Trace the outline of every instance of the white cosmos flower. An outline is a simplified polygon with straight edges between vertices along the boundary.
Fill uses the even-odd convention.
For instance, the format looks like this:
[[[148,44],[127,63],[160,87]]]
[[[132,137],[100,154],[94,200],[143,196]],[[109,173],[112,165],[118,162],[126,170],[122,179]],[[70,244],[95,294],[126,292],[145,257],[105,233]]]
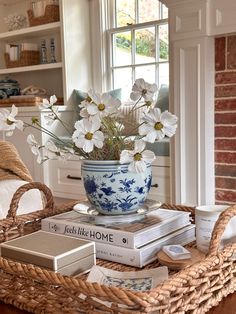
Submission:
[[[37,162],[40,163],[42,162],[42,159],[40,150],[40,146],[36,140],[33,134],[29,134],[27,137],[27,142],[30,146],[30,148],[33,154],[37,156]]]
[[[97,115],[100,117],[104,117],[117,113],[118,109],[121,105],[121,104],[120,100],[114,98],[110,95],[107,93],[99,94],[95,92],[90,92],[89,96],[90,95],[93,101],[87,105],[87,110],[90,115]]]
[[[136,80],[132,88],[132,93],[131,91],[130,98],[135,101],[136,101],[141,97],[143,97],[145,101],[152,101],[152,98],[154,94],[157,90],[157,86],[154,82],[154,84],[147,83],[144,79],[141,78]]]
[[[155,158],[155,154],[151,151],[147,150],[145,150],[145,142],[142,140],[136,140],[134,150],[124,150],[121,152],[120,161],[121,164],[128,163],[130,163],[128,167],[128,170],[132,172],[136,172],[140,173],[145,171],[147,166],[147,163],[151,163],[153,162]]]
[[[11,113],[9,110],[5,109],[0,109],[0,130],[2,131],[6,131],[6,136],[10,136],[12,135],[15,128],[17,128],[22,131],[23,129],[24,124],[23,121],[19,120],[16,120],[15,117],[17,115],[18,111],[17,107],[14,105],[12,105]]]
[[[58,108],[56,107],[51,107],[51,111],[53,111],[48,114],[44,116],[44,117],[46,121],[46,125],[51,126],[56,119],[57,121]]]
[[[75,130],[72,136],[72,138],[75,144],[78,148],[83,148],[84,152],[89,153],[93,151],[94,147],[101,148],[103,147],[104,135],[101,131],[99,131],[101,124],[100,120],[98,119],[93,119],[92,121],[87,119],[83,119],[78,121],[75,123]]]
[[[41,109],[50,109],[54,104],[55,103],[57,102],[57,97],[54,95],[50,97],[49,102],[48,99],[43,99],[43,103],[39,106]]]
[[[90,89],[87,94],[87,97],[82,101],[81,102],[79,105],[80,108],[86,108],[88,104],[90,104],[92,101],[92,95],[94,94],[94,90],[92,89]]]
[[[50,159],[63,159],[63,161],[66,157],[66,153],[64,152],[59,148],[51,141],[50,140],[46,143],[45,148],[45,155]]]
[[[87,108],[82,108],[79,113],[80,117],[85,118],[89,118],[90,116],[87,110]]]
[[[147,142],[154,143],[155,139],[159,140],[163,139],[166,136],[171,137],[175,134],[177,126],[177,117],[169,112],[165,110],[162,114],[160,109],[158,108],[152,108],[148,113],[144,114],[144,115],[141,120],[143,122],[139,127],[139,134],[146,137],[142,138]]]

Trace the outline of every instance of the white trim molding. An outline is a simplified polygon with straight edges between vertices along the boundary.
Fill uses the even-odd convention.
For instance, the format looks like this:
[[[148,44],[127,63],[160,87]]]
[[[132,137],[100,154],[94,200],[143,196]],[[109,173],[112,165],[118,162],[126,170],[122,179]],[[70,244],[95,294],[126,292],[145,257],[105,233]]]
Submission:
[[[170,110],[179,116],[179,128],[177,134],[173,138],[171,147],[172,191],[172,201],[176,203],[197,205],[215,203],[215,197],[214,142],[214,69],[215,65],[214,54],[214,35],[223,35],[236,32],[236,4],[235,0],[161,0],[169,9],[170,43]]]
[[[109,10],[108,7],[109,3],[104,0],[90,0],[89,4],[90,6],[90,19],[91,37],[92,59],[92,73],[93,87],[96,91],[101,92],[108,90],[110,88],[109,83],[107,80],[108,75],[106,75],[107,67],[107,62],[106,55],[102,52],[106,51],[107,46],[107,42],[106,31],[108,28],[108,24],[107,26],[109,20],[108,15]]]

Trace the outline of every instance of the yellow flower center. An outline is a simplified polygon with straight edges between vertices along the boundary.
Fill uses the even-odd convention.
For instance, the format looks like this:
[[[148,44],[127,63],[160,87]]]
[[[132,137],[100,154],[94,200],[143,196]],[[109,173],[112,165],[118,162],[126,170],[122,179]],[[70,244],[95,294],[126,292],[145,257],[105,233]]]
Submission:
[[[8,119],[6,119],[6,121],[7,125],[11,125],[15,123],[13,122]]]
[[[88,132],[85,136],[85,139],[90,140],[92,140],[93,136],[93,133]]]
[[[105,109],[105,105],[103,104],[99,104],[98,106],[98,110],[101,111],[103,111]]]
[[[92,100],[90,96],[87,96],[85,100],[90,103],[91,101],[92,103]]]
[[[36,117],[32,117],[31,122],[32,120],[32,124],[34,124],[39,123],[39,119]]]
[[[140,153],[136,153],[134,156],[134,160],[136,161],[140,161],[142,159],[142,155]]]
[[[163,128],[163,124],[161,122],[157,122],[157,124],[156,122],[154,126],[155,130],[161,130]]]
[[[145,104],[148,108],[149,107],[152,105],[152,102],[150,101],[146,101]]]

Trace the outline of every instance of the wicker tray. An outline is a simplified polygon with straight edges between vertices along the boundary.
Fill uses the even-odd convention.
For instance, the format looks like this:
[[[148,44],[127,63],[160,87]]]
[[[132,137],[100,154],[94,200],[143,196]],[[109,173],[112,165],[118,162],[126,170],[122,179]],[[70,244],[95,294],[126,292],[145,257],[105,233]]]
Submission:
[[[4,56],[7,69],[8,68],[20,67],[25,66],[36,65],[40,63],[40,52],[38,51],[23,50],[25,51],[21,51],[19,60],[13,61],[11,61],[8,53],[4,53]]]
[[[221,214],[215,227],[211,242],[209,255],[203,260],[177,273],[171,275],[169,279],[156,288],[148,292],[135,292],[115,287],[109,287],[85,281],[85,276],[74,278],[61,275],[33,265],[20,263],[6,259],[0,257],[1,280],[0,299],[5,302],[34,313],[122,313],[126,314],[153,313],[172,314],[195,313],[205,313],[213,306],[217,305],[223,297],[236,290],[235,276],[236,272],[236,263],[231,258],[236,247],[235,243],[227,246],[220,252],[219,245],[222,234],[228,222],[236,213],[236,205]],[[39,229],[41,219],[51,215],[70,210],[74,204],[70,203],[57,208],[53,208],[53,199],[50,191],[45,185],[38,183],[29,183],[19,188],[13,197],[7,218],[0,221],[0,237],[3,241],[35,231]],[[16,216],[16,212],[19,201],[24,192],[33,188],[37,188],[43,192],[46,198],[46,204],[44,209],[30,214]],[[118,270],[134,270],[134,268],[115,263],[98,260],[99,265]],[[189,211],[194,215],[194,209],[190,207],[162,205],[166,208]],[[158,266],[158,262],[148,265],[148,269]]]

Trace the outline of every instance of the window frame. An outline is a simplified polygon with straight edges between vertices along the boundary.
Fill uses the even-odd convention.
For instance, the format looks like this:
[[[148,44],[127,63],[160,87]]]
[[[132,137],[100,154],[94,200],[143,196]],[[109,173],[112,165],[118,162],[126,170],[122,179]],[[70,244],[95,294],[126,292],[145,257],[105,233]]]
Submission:
[[[159,64],[169,64],[169,60],[163,61],[158,60],[159,50],[158,42],[159,42],[158,38],[159,34],[158,30],[159,26],[164,25],[169,26],[168,22],[168,18],[156,20],[140,23],[131,24],[126,26],[115,27],[116,23],[116,0],[107,0],[106,6],[109,13],[107,26],[109,27],[106,31],[106,44],[107,50],[103,53],[107,54],[107,67],[106,71],[107,75],[106,82],[109,89],[114,89],[114,78],[113,71],[116,69],[127,68],[131,68],[132,72],[132,85],[137,78],[135,76],[135,68],[143,66],[155,65],[155,82],[159,88]],[[135,53],[136,55],[135,46],[135,31],[139,29],[143,29],[147,27],[155,27],[155,31],[156,45],[155,61],[148,63],[135,63]],[[131,55],[131,65],[113,66],[113,42],[112,38],[114,34],[122,32],[130,31],[132,40]],[[135,17],[137,22],[138,16],[137,12],[138,10],[138,4],[139,0],[135,0]],[[160,6],[162,5],[160,1]]]

